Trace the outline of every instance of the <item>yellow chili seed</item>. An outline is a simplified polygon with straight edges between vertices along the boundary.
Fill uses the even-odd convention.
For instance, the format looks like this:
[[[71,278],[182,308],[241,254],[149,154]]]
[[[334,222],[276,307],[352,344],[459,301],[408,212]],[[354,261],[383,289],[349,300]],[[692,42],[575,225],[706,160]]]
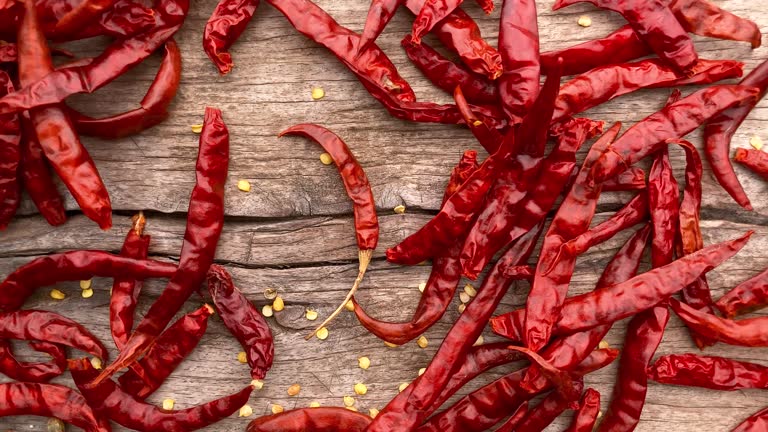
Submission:
[[[406,211],[406,207],[403,205],[399,205],[395,207],[394,207],[393,211],[397,214],[404,214]]]
[[[239,352],[237,356],[237,360],[241,363],[245,364],[248,360],[247,361],[247,356],[246,352],[242,351],[240,352]]]
[[[399,392],[401,392],[406,389],[409,385],[411,383],[403,382],[405,383],[401,383],[398,388]]]
[[[253,409],[249,405],[245,405],[239,409],[239,417],[248,417],[252,415],[253,413]]]
[[[264,386],[264,385],[263,381],[259,380],[252,380],[250,384],[253,388],[257,390],[261,390]]]
[[[374,408],[370,408],[369,411],[369,416],[372,418],[376,418],[380,411],[378,409]]]
[[[423,348],[427,348],[429,343],[428,344],[428,339],[424,336],[423,335],[419,337],[416,342],[419,347]]]
[[[359,395],[365,395],[367,392],[367,386],[362,383],[357,383],[356,385],[355,383],[354,389],[355,393]]]
[[[249,181],[245,180],[239,180],[237,184],[237,188],[241,191],[246,192],[250,192],[251,188],[251,185]]]
[[[751,146],[757,150],[761,150],[763,146],[763,142],[761,138],[756,135],[751,137],[749,142]]]
[[[610,348],[610,344],[607,341],[603,340],[599,342],[598,347],[599,349],[603,349]]]
[[[175,403],[176,402],[172,399],[168,398],[162,401],[162,408],[167,411],[173,410]]]
[[[468,303],[471,299],[471,298],[467,293],[463,292],[462,291],[459,295],[459,300],[460,298],[461,303]]]
[[[345,309],[349,311],[354,312],[355,308],[354,304],[350,299],[345,305]]]
[[[266,317],[272,317],[273,315],[273,310],[272,306],[268,305],[264,305],[262,308],[262,314]]]
[[[80,283],[80,288],[84,290],[87,289],[91,288],[92,282],[92,280],[88,279],[90,280],[81,280]]]
[[[50,297],[56,300],[62,300],[66,298],[66,294],[63,292],[57,289],[52,289],[50,292]]]
[[[426,282],[421,282],[418,286],[419,291],[423,293],[426,287]]]
[[[482,335],[481,334],[473,345],[474,346],[482,345],[484,343],[484,339]]]
[[[273,302],[272,307],[273,311],[274,311],[278,312],[283,310],[285,306],[284,302],[281,296],[277,295],[279,296],[276,296]]]
[[[93,368],[97,370],[101,370],[102,368],[102,361],[100,358],[96,357],[92,357],[90,360],[90,362]]]
[[[84,298],[89,298],[93,296],[94,292],[93,290],[89,288],[81,291],[81,296]]]
[[[355,400],[353,397],[349,396],[344,396],[343,399],[343,403],[346,407],[350,407],[354,405],[355,404]]]
[[[395,344],[385,341],[384,342],[385,346],[386,346],[390,348],[395,348],[399,346],[400,345]]]
[[[316,408],[321,406],[321,404],[319,402],[315,401],[311,402],[310,401],[309,407],[312,408]]]
[[[464,287],[464,292],[470,296],[470,297],[474,297],[477,295],[477,291],[474,286],[470,284],[466,284]]]
[[[320,161],[325,165],[330,165],[334,163],[333,159],[329,153],[322,153],[320,156]]]
[[[294,384],[290,386],[289,386],[287,390],[287,394],[290,396],[294,396],[298,395],[302,387],[298,384]]]
[[[369,358],[365,356],[358,358],[358,364],[361,369],[367,370],[370,366],[371,363]]]
[[[311,96],[313,100],[318,100],[322,99],[325,95],[324,89],[320,87],[313,87],[311,91]]]
[[[357,408],[353,407],[345,407],[346,409],[351,411],[356,412],[358,411]]]
[[[277,296],[277,290],[276,290],[272,288],[269,288],[265,289],[263,294],[266,299],[270,300],[274,300]]]
[[[592,25],[592,21],[590,17],[586,16],[580,16],[578,20],[578,25],[582,26],[583,27],[589,27]]]
[[[194,124],[196,125],[191,125],[191,128],[192,132],[198,134],[202,132],[203,125],[201,124]]]
[[[418,376],[420,376],[424,374],[426,370],[426,368],[420,368],[418,371]]]
[[[480,126],[484,123],[483,122],[479,120],[476,120],[473,122],[473,126]]]
[[[284,410],[284,409],[281,405],[277,404],[273,404],[271,407],[271,412],[274,414],[278,414],[283,412]]]
[[[307,320],[313,321],[317,319],[318,317],[318,312],[312,309],[307,309],[305,315]]]
[[[329,332],[327,328],[325,327],[323,327],[317,331],[316,337],[321,340],[325,340],[329,336]]]
[[[458,306],[458,309],[459,313],[463,313],[464,312],[466,308],[466,304],[462,303]]]
[[[47,432],[66,432],[66,425],[60,419],[54,418],[49,418],[47,422],[46,429]]]

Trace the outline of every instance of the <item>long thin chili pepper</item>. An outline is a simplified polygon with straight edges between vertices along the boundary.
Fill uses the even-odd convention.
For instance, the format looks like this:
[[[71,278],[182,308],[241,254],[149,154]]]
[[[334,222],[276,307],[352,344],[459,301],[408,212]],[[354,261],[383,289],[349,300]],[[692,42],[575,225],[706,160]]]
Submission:
[[[768,407],[752,415],[746,419],[740,424],[731,431],[733,432],[760,432],[768,429]]]
[[[19,117],[13,114],[0,115],[0,230],[4,230],[15,214],[20,203],[20,185],[17,179],[21,156],[20,145],[22,136]],[[8,94],[14,90],[13,84],[10,77],[5,71],[0,69],[0,95]]]
[[[562,394],[558,392],[552,392],[542,400],[539,404],[532,408],[526,416],[519,424],[515,430],[521,432],[533,432],[542,431],[570,406],[573,401]],[[583,389],[583,383],[578,381],[577,386],[578,395]]]
[[[378,37],[389,22],[394,16],[399,6],[403,4],[406,0],[371,0],[364,26],[357,48],[358,52],[365,51]]]
[[[115,4],[116,0],[85,0],[80,3],[72,10],[60,18],[53,31],[57,34],[68,34],[75,33],[84,26],[99,18],[102,13],[109,9]]]
[[[592,432],[598,418],[600,411],[600,393],[592,388],[588,388],[585,392],[580,403],[580,407],[573,419],[571,425],[565,432]]]
[[[271,368],[274,356],[274,348],[271,330],[262,314],[243,294],[234,284],[228,272],[222,266],[212,265],[207,276],[208,290],[213,300],[216,309],[224,324],[240,343],[246,352],[248,363],[251,368],[251,376],[255,379],[263,379],[267,372]]]
[[[693,254],[681,258],[667,265],[636,276],[625,282],[591,292],[568,298],[564,304],[559,320],[553,328],[553,335],[570,334],[622,319],[650,308],[694,281],[701,275],[709,271],[737,253],[746,243],[752,234],[751,231],[738,238],[718,244],[709,246]],[[525,310],[522,309],[491,318],[491,326],[494,332],[515,341],[522,341],[522,331],[525,318]]]
[[[525,418],[529,411],[529,402],[525,401],[517,408],[513,415],[502,424],[495,432],[513,432],[524,418]]]
[[[672,0],[670,6],[678,20],[686,31],[699,35],[716,38],[738,41],[750,42],[753,49],[760,47],[762,36],[759,28],[753,21],[739,17],[719,7],[708,0]]]
[[[223,227],[224,207],[224,185],[227,177],[229,157],[229,134],[219,109],[207,107],[205,111],[204,125],[200,136],[196,172],[196,183],[191,193],[187,223],[178,269],[174,274],[159,298],[154,302],[125,345],[118,358],[100,374],[96,384],[137,360],[139,356],[148,350],[155,339],[162,331],[193,292],[200,287],[213,260],[219,238]]]
[[[768,156],[765,152],[753,149],[738,148],[735,153],[734,160],[742,164],[755,173],[768,180]]]
[[[653,267],[662,267],[674,261],[674,252],[675,238],[678,232],[679,216],[678,204],[679,200],[679,193],[678,184],[674,176],[667,149],[663,149],[655,156],[648,180],[648,191],[650,211],[650,216],[653,228],[653,235],[651,239],[651,262]]]
[[[23,186],[34,203],[40,213],[50,225],[57,226],[66,222],[66,215],[63,200],[56,187],[46,158],[37,138],[28,116],[22,114],[21,121],[23,130],[21,146],[21,160],[20,175]]]
[[[620,173],[641,159],[657,151],[664,146],[668,140],[682,137],[725,110],[731,107],[754,101],[759,90],[750,87],[727,85],[717,85],[696,92],[680,100],[649,116],[629,129],[611,145],[610,151],[606,152],[592,168],[592,178],[599,183]]]
[[[30,342],[30,345],[34,350],[48,354],[53,358],[47,362],[19,362],[15,357],[9,341],[4,340],[0,342],[0,373],[1,373],[16,381],[27,382],[35,382],[40,383],[49,381],[54,378],[63,374],[66,369],[66,351],[61,346],[47,342]]]
[[[733,107],[712,118],[705,127],[705,154],[711,165],[716,178],[721,186],[732,196],[737,203],[748,210],[753,210],[750,202],[733,169],[729,156],[729,150],[732,137],[745,119],[754,108],[759,100],[754,100],[739,106]],[[762,63],[745,77],[739,84],[746,86],[755,87],[761,90],[758,98],[763,98],[768,90],[768,61]]]
[[[631,168],[623,172],[611,179],[605,181],[602,185],[602,192],[621,191],[628,191],[645,189],[646,185],[645,176],[645,172],[641,169],[637,167],[631,167]]]
[[[520,352],[531,361],[532,367],[537,367],[543,377],[544,377],[555,387],[557,392],[570,401],[578,400],[581,393],[581,389],[577,389],[571,375],[567,372],[559,368],[537,353],[525,347],[510,346],[509,349]],[[525,380],[521,383],[523,388],[530,391],[534,392],[538,389]]]
[[[20,383],[0,383],[0,417],[20,415],[33,415],[47,417],[55,417],[89,432],[111,432],[109,421],[96,415],[83,397],[77,392],[63,386],[54,384]]]
[[[471,107],[466,99],[460,86],[456,86],[453,94],[455,103],[465,122],[468,127],[477,140],[489,154],[495,153],[501,145],[504,139],[504,135],[492,125],[475,115]]]
[[[160,430],[172,432],[181,432],[197,430],[219,421],[235,412],[246,404],[253,389],[251,384],[238,392],[228,396],[186,409],[169,411],[162,410],[156,406],[142,402],[124,391],[112,379],[107,379],[96,385],[90,385],[98,375],[98,371],[94,369],[88,359],[69,360],[69,368],[76,385],[96,413],[105,416],[127,428],[139,430]]]
[[[718,309],[725,317],[730,318],[757,310],[768,305],[768,268],[766,270],[743,282],[738,285],[721,297],[715,304]]]
[[[208,319],[214,312],[212,306],[205,305],[195,311],[185,315],[161,334],[147,353],[138,363],[144,375],[140,375],[131,368],[118,379],[121,388],[127,393],[139,399],[144,399],[156,391],[165,380],[175,369],[195,348],[206,331]]]
[[[372,421],[369,416],[338,407],[317,407],[296,409],[274,415],[261,417],[250,422],[246,430],[248,432],[334,432],[338,431],[351,432],[363,432]]]
[[[680,385],[706,388],[716,390],[730,391],[753,388],[762,389],[768,389],[768,367],[761,365],[722,357],[702,356],[695,354],[675,354],[659,357],[648,370],[648,377],[657,382],[664,384]]]
[[[697,62],[697,55],[691,38],[679,22],[666,2],[662,0],[558,0],[553,7],[553,10],[558,10],[564,7],[583,2],[587,2],[601,8],[611,10],[621,14],[625,18],[640,37],[657,55],[676,67],[681,72],[686,72]]]
[[[670,299],[670,305],[675,312],[686,325],[710,338],[732,345],[755,347],[768,346],[768,334],[765,330],[768,321],[768,317],[760,317],[741,320],[737,321],[721,318],[711,314],[704,313],[674,299]]]
[[[414,20],[411,33],[414,43],[419,44],[423,36],[427,34],[436,24],[444,19],[448,15],[459,7],[463,2],[463,0],[430,0],[425,2]]]
[[[4,339],[35,340],[66,345],[94,355],[102,359],[107,359],[108,352],[98,339],[82,326],[74,321],[52,312],[33,310],[25,310],[0,314],[0,338]]]
[[[359,255],[359,271],[353,285],[343,301],[329,317],[325,320],[310,334],[306,337],[307,341],[316,334],[319,329],[325,327],[339,314],[354,295],[360,285],[378,242],[379,228],[374,199],[369,181],[363,169],[348,147],[336,134],[324,127],[313,124],[298,124],[281,132],[278,136],[296,135],[311,139],[323,147],[326,152],[330,154],[342,178],[347,194],[353,203],[355,229]]]
[[[501,55],[504,70],[499,79],[498,87],[502,105],[507,118],[515,124],[523,118],[538,96],[539,90],[540,69],[539,58],[539,42],[536,7],[536,0],[504,0],[502,5],[499,30],[499,51]]]
[[[231,55],[228,50],[241,35],[251,20],[259,4],[259,0],[220,0],[206,24],[203,36],[203,49],[222,75],[227,74],[234,66]]]

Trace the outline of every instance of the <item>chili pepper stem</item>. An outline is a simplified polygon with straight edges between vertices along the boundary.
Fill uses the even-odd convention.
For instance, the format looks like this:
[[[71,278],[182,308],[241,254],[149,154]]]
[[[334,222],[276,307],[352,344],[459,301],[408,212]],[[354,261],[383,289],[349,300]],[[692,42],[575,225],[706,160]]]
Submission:
[[[132,224],[133,222],[132,228],[135,232],[137,236],[142,237],[143,233],[146,223],[146,219],[142,211],[132,217]]]
[[[334,312],[319,325],[312,333],[305,337],[305,340],[309,340],[316,335],[319,330],[327,325],[337,316],[338,316],[345,306],[352,298],[358,289],[363,279],[365,273],[372,258],[373,250],[369,249],[364,250],[359,250],[359,272],[352,287],[344,299]]]

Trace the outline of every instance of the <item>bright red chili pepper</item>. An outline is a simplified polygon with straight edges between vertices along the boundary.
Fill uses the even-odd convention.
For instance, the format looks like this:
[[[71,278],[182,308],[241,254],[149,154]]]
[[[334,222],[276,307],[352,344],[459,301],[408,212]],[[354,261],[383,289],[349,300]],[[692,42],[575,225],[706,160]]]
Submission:
[[[719,7],[708,0],[672,0],[670,7],[686,31],[699,35],[722,39],[750,42],[753,49],[761,46],[762,35],[757,25],[750,20],[739,17]]]
[[[234,66],[231,55],[228,50],[241,35],[251,20],[259,4],[259,0],[220,0],[205,26],[203,38],[203,49],[222,75],[227,74]]]
[[[435,25],[459,7],[463,2],[463,0],[430,0],[425,1],[419,12],[414,20],[411,33],[414,43],[419,44],[423,36],[427,34]]]
[[[370,45],[374,43],[385,27],[394,16],[399,6],[403,4],[406,0],[371,0],[364,26],[357,48],[358,53],[366,50]]]
[[[741,283],[721,297],[715,304],[719,311],[728,318],[732,318],[736,316],[748,313],[768,305],[768,268],[762,272],[747,280]]]
[[[555,388],[557,392],[566,399],[570,401],[578,400],[581,393],[581,389],[577,389],[571,375],[567,372],[559,368],[537,353],[527,348],[512,345],[509,349],[520,352],[531,361],[530,374],[531,368],[536,368],[538,373],[549,381]],[[533,385],[524,379],[520,386],[529,391],[534,392],[538,390],[538,386]]]
[[[3,339],[0,343],[0,373],[1,373],[16,381],[27,382],[35,382],[39,383],[46,382],[64,373],[67,364],[66,353],[62,346],[46,342],[33,341],[28,344],[36,351],[46,353],[53,358],[47,362],[20,362],[15,358],[10,342]]]
[[[12,339],[42,341],[70,346],[89,353],[106,360],[108,356],[108,352],[98,339],[81,325],[67,318],[52,312],[35,310],[25,310],[0,314],[0,339]]]
[[[20,177],[24,188],[34,203],[40,213],[50,225],[57,226],[66,222],[66,215],[62,197],[59,193],[53,180],[51,172],[43,151],[37,139],[36,135],[27,114],[21,116],[22,132]]]
[[[615,177],[602,183],[602,192],[621,191],[629,191],[645,189],[646,185],[645,176],[645,172],[641,169],[637,167],[633,167],[621,173]]]
[[[735,153],[734,160],[742,164],[755,173],[768,180],[768,156],[765,152],[753,149],[738,148]]]
[[[537,98],[539,91],[540,68],[539,59],[539,41],[536,8],[536,0],[504,0],[502,5],[499,30],[499,51],[501,55],[504,71],[500,76],[498,86],[502,105],[507,118],[514,123],[520,122]]]
[[[702,356],[695,354],[673,354],[660,357],[648,370],[648,377],[658,383],[706,388],[715,390],[732,391],[743,389],[768,389],[768,367],[761,365],[722,357]]]
[[[528,414],[524,417],[515,430],[521,432],[535,432],[542,431],[548,426],[575,401],[566,397],[562,394],[558,392],[552,392],[547,396],[533,408],[529,410]],[[577,394],[581,394],[583,387],[583,382],[577,382],[576,385]]]
[[[592,432],[600,413],[600,393],[592,388],[588,388],[585,392],[580,403],[580,407],[577,413],[574,417],[570,427],[565,432]]]
[[[674,299],[670,299],[670,305],[675,312],[686,325],[697,332],[704,334],[713,339],[732,345],[755,347],[768,346],[768,333],[764,330],[768,324],[768,317],[751,318],[738,321],[721,318],[711,314],[704,313]]]
[[[765,431],[768,427],[768,407],[754,414],[745,420],[735,428],[731,432],[758,432]]]
[[[20,203],[20,185],[17,179],[17,175],[21,158],[20,144],[22,135],[18,116],[14,114],[0,115],[0,230],[4,230],[15,214]],[[0,96],[12,92],[14,88],[10,77],[4,70],[0,70]]]
[[[99,18],[100,15],[114,6],[116,0],[84,0],[77,5],[74,9],[68,12],[64,16],[60,18],[53,31],[57,34],[64,35],[74,33]]]
[[[495,153],[501,145],[505,136],[490,124],[476,116],[468,102],[464,96],[460,86],[457,86],[453,92],[454,100],[459,111],[461,113],[465,123],[478,141],[489,154]]]
[[[315,408],[301,408],[273,415],[261,417],[250,422],[246,430],[248,432],[335,432],[339,431],[348,432],[363,432],[372,421],[369,416],[339,407],[319,407]]]

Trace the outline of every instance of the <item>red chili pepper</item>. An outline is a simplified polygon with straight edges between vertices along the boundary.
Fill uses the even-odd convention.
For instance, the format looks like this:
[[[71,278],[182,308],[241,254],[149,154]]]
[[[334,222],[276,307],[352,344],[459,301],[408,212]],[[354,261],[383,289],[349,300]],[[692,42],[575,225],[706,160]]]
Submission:
[[[227,176],[229,157],[229,134],[221,115],[221,111],[215,108],[207,107],[202,132],[200,136],[198,156],[196,168],[196,183],[191,194],[186,229],[178,268],[160,296],[152,305],[142,321],[138,325],[116,360],[100,374],[95,385],[100,383],[120,369],[128,366],[151,347],[154,340],[162,331],[190,296],[204,281],[208,270],[213,261],[216,248],[223,227],[224,209],[224,186]]]
[[[274,345],[271,331],[265,319],[258,309],[252,304],[234,284],[228,272],[222,267],[213,264],[208,273],[208,290],[213,300],[215,307],[225,326],[235,337],[245,350],[249,366],[251,367],[251,376],[255,379],[263,379],[267,372],[271,368],[274,356]]]
[[[675,312],[686,325],[699,333],[705,334],[711,338],[732,345],[755,347],[768,346],[768,334],[764,331],[768,322],[768,317],[760,317],[735,321],[717,317],[711,314],[704,313],[674,299],[670,299],[670,305]]]
[[[564,7],[578,3],[587,2],[601,8],[611,10],[620,14],[625,18],[640,37],[657,55],[676,67],[681,72],[686,72],[697,62],[697,54],[691,39],[664,0],[558,0],[553,7],[553,10],[558,10]]]
[[[228,50],[241,35],[251,20],[259,4],[259,0],[220,0],[205,26],[203,38],[203,49],[222,75],[227,74],[234,66],[231,55]]]
[[[495,431],[498,432],[513,432],[517,428],[521,421],[525,418],[529,411],[529,402],[527,401],[521,404],[510,418]]]
[[[569,401],[577,401],[581,393],[581,389],[577,389],[571,375],[567,372],[562,370],[537,353],[525,347],[509,346],[509,349],[520,352],[531,361],[531,368],[535,367],[540,374],[555,386],[557,393]],[[530,381],[523,380],[521,387],[529,391],[534,392],[538,391],[537,386],[530,385]]]
[[[411,34],[413,38],[413,42],[417,44],[421,43],[422,37],[428,33],[436,24],[444,19],[448,15],[458,8],[463,2],[463,0],[431,0],[425,1],[414,21]]]
[[[600,393],[592,388],[588,388],[585,392],[582,398],[578,412],[574,417],[570,427],[565,432],[592,432],[600,413]]]
[[[130,369],[118,379],[121,388],[127,393],[141,400],[145,399],[159,388],[176,368],[195,348],[206,331],[209,316],[213,314],[213,307],[205,305],[195,311],[185,315],[177,321],[161,334],[144,357],[137,363],[142,372],[140,375],[135,369]]]
[[[681,258],[664,267],[657,268],[637,276],[625,282],[591,292],[568,298],[564,304],[559,320],[553,329],[553,335],[563,335],[593,328],[600,325],[612,323],[650,308],[694,281],[700,276],[734,255],[745,245],[752,233],[751,231],[738,238],[718,244],[709,246],[693,254]],[[515,341],[522,341],[522,332],[525,315],[525,308],[491,318],[491,326],[494,332]]]
[[[698,91],[668,106],[633,126],[620,137],[592,168],[591,176],[595,182],[599,183],[620,173],[641,159],[661,149],[668,141],[684,136],[708,120],[729,108],[744,103],[751,103],[757,95],[758,90],[750,87],[727,85],[717,85]]]
[[[70,346],[94,355],[102,359],[107,359],[108,352],[98,339],[82,326],[74,321],[52,312],[33,310],[18,311],[0,314],[0,339],[34,340],[60,344]]]
[[[521,432],[536,432],[543,431],[548,426],[574,402],[559,392],[552,392],[546,397],[536,406],[530,410],[526,416],[520,423],[515,430]],[[580,395],[583,389],[583,382],[576,382],[576,393]]]
[[[743,389],[768,389],[768,367],[758,364],[739,361],[722,357],[704,356],[693,354],[674,354],[660,357],[648,370],[648,377],[657,382],[664,384],[680,385],[706,388],[716,390],[731,391]]]
[[[63,200],[57,189],[52,177],[49,166],[29,119],[25,114],[21,118],[22,129],[21,156],[20,177],[24,188],[34,203],[40,213],[50,225],[57,226],[66,222],[66,215]]]
[[[163,410],[154,405],[144,403],[124,391],[111,379],[107,379],[97,384],[93,384],[99,372],[93,368],[88,359],[69,360],[69,368],[76,385],[95,412],[131,429],[142,430],[159,430],[173,432],[183,432],[196,430],[217,422],[229,416],[246,404],[253,389],[251,385],[234,394],[187,409],[168,411]]]
[[[55,34],[63,35],[75,33],[84,26],[89,24],[99,18],[102,13],[110,9],[115,4],[116,0],[85,0],[80,3],[72,10],[68,12],[59,20],[54,29]]]
[[[707,60],[701,59],[693,66],[687,75],[682,75],[661,59],[648,59],[637,62],[599,67],[576,77],[562,86],[559,93],[553,122],[570,117],[618,97],[643,88],[656,88],[688,85],[707,84],[731,78],[742,77],[744,63],[730,60]]]
[[[359,52],[365,51],[378,37],[389,22],[394,16],[399,6],[403,4],[406,0],[371,0],[371,4],[369,8],[357,50]]]
[[[4,42],[6,41],[0,41],[0,63],[12,63],[17,61],[17,52],[16,45],[12,43]]]
[[[753,149],[738,148],[735,153],[734,160],[744,165],[752,171],[764,178],[768,180],[768,155],[761,151]]]
[[[629,191],[645,189],[646,185],[645,178],[645,172],[641,169],[637,167],[631,167],[631,168],[623,172],[611,179],[605,181],[602,185],[602,192],[621,191]]]
[[[763,98],[768,90],[768,61],[762,63],[745,77],[740,83],[744,86],[755,87],[759,89],[758,99],[752,100],[747,103],[732,107],[713,117],[707,124],[705,128],[705,154],[719,183],[734,199],[740,205],[748,210],[753,210],[750,202],[737,178],[730,161],[729,152],[732,137],[745,119],[754,108],[759,100]]]
[[[372,421],[369,416],[338,407],[319,407],[315,408],[301,408],[273,415],[260,417],[249,423],[246,432],[334,432],[338,431],[349,432],[363,432]]]
[[[762,36],[760,30],[756,24],[750,20],[739,17],[719,7],[708,0],[673,0],[670,5],[676,17],[686,31],[699,35],[722,39],[750,42],[753,49],[760,47]]]
[[[17,175],[21,159],[20,144],[22,135],[18,116],[13,114],[0,115],[0,230],[4,230],[17,211],[20,201],[20,186],[17,180]],[[8,94],[14,90],[10,77],[4,70],[0,70],[0,95]]]
[[[19,415],[33,415],[45,417],[54,417],[78,427],[88,432],[111,432],[109,421],[96,415],[83,397],[76,392],[64,386],[53,384],[19,383],[2,383],[0,387],[0,417]]]
[[[460,86],[456,86],[453,94],[456,105],[466,124],[477,140],[489,154],[495,153],[501,145],[505,137],[494,126],[476,116],[468,102],[464,96]]]
[[[61,346],[47,342],[40,342],[36,341],[30,342],[30,347],[36,351],[45,353],[51,356],[52,360],[45,362],[20,362],[15,358],[11,345],[8,341],[4,340],[0,342],[0,373],[1,373],[16,381],[27,382],[35,382],[40,383],[49,381],[54,378],[63,374],[66,369],[67,360],[65,350]]]
[[[498,87],[502,105],[507,118],[513,123],[519,123],[533,104],[537,97],[539,92],[540,67],[539,60],[539,42],[536,7],[535,0],[504,0],[502,5],[499,30],[499,51],[501,55],[504,70],[499,79]]]
[[[758,432],[765,431],[768,427],[768,407],[754,414],[748,418],[743,421],[742,423],[732,430],[732,432]]]
[[[678,204],[679,200],[679,193],[678,184],[674,176],[666,147],[655,156],[648,180],[648,191],[651,221],[653,228],[653,235],[651,239],[651,263],[654,268],[665,266],[674,260],[674,252],[675,238],[678,232],[679,216]]]
[[[768,268],[759,274],[741,283],[721,297],[715,304],[719,311],[728,318],[732,318],[736,316],[748,313],[768,305]]]

